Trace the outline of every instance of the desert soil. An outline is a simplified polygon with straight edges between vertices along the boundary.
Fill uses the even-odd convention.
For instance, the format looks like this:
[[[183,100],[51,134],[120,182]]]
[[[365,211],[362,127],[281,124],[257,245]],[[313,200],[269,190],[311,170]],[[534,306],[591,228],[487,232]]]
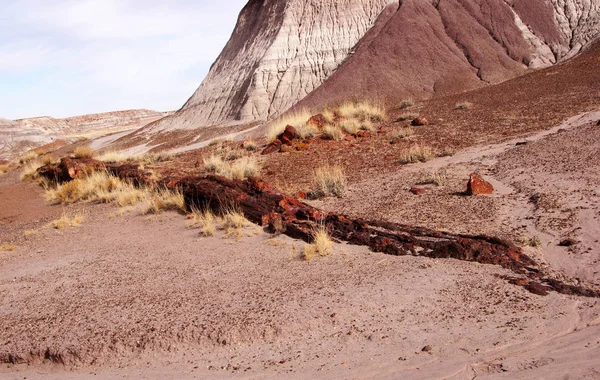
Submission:
[[[600,378],[600,300],[554,294],[542,298],[510,284],[500,277],[511,273],[497,266],[414,257],[393,257],[338,243],[330,256],[304,261],[300,256],[305,244],[282,236],[274,238],[255,226],[247,228],[240,240],[226,238],[222,233],[210,238],[200,237],[196,229],[186,227],[185,217],[171,212],[148,217],[136,209],[119,209],[114,206],[86,204],[66,207],[45,204],[34,185],[19,182],[15,172],[0,177],[0,241],[15,245],[15,251],[0,252],[0,355],[5,362],[16,357],[30,364],[2,364],[0,378],[14,379],[213,378],[368,378],[445,379]],[[475,147],[423,164],[400,167],[392,174],[353,182],[347,197],[316,202],[321,207],[364,217],[376,217],[460,232],[485,232],[511,237],[539,237],[542,246],[524,248],[537,260],[564,279],[597,287],[600,280],[597,269],[600,247],[597,240],[600,171],[595,153],[600,149],[599,113],[587,113],[541,135],[528,137],[528,144],[517,146],[515,141]],[[494,196],[470,198],[461,196],[468,173],[477,170],[496,185]],[[427,185],[424,196],[415,196],[406,191],[433,170],[445,170],[446,182],[441,186]],[[63,213],[84,215],[82,226],[57,231],[45,225]],[[577,242],[572,247],[557,247],[568,236]]]

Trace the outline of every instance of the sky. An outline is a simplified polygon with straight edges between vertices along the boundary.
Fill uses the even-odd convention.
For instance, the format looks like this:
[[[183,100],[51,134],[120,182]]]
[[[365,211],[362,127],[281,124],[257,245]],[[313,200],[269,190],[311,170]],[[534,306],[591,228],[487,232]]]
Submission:
[[[64,117],[119,110],[142,108],[164,111],[179,109],[198,87],[231,35],[239,13],[248,0],[0,0],[0,117],[15,119],[39,116]]]

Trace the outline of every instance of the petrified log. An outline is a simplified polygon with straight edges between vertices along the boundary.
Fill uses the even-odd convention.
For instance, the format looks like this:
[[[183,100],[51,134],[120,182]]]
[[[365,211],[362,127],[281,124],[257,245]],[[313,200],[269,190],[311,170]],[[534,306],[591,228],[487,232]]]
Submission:
[[[578,286],[568,285],[556,280],[544,278],[540,271],[535,268],[538,264],[512,243],[493,237],[478,235],[462,235],[436,231],[424,228],[379,221],[368,221],[360,219],[353,219],[333,213],[326,213],[296,199],[282,194],[263,181],[257,178],[250,178],[245,181],[230,180],[221,176],[208,175],[203,177],[188,177],[178,180],[170,180],[168,186],[181,189],[187,204],[202,209],[210,209],[217,212],[232,208],[242,212],[252,222],[268,227],[273,232],[283,233],[291,237],[311,242],[314,231],[320,226],[324,226],[334,239],[358,245],[368,246],[374,251],[394,255],[410,255],[437,258],[452,258],[460,260],[499,265],[525,277],[512,282],[536,294],[544,295],[551,290],[561,293],[595,297],[600,297],[600,292]]]
[[[90,158],[77,158],[63,157],[58,164],[48,164],[41,167],[37,170],[38,175],[51,181],[58,183],[68,182],[74,179],[82,178],[96,171],[105,171],[124,180],[130,181],[136,185],[150,185],[153,181],[153,176],[150,171],[142,170],[139,164],[132,163],[120,164],[110,164]]]

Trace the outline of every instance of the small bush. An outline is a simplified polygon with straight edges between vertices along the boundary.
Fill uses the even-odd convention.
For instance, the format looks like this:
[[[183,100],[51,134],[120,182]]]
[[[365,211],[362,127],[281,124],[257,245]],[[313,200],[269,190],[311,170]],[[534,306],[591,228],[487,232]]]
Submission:
[[[232,161],[237,160],[245,156],[246,154],[247,153],[243,150],[239,150],[235,149],[237,150],[232,150],[228,152],[225,158],[228,161]]]
[[[257,150],[257,144],[254,140],[250,139],[247,140],[243,142],[243,148],[247,151],[252,152]]]
[[[461,110],[465,110],[470,109],[473,105],[473,103],[469,102],[460,102],[455,105],[455,108]]]
[[[39,176],[38,175],[37,171],[41,166],[42,168],[42,164],[39,160],[35,160],[29,162],[25,165],[21,174],[21,180],[24,181],[33,181],[37,180]]]
[[[314,255],[318,254],[321,256],[326,256],[330,254],[331,249],[333,246],[333,242],[330,237],[326,229],[322,225],[314,231],[313,236],[313,243],[305,247],[304,252],[304,256],[305,260],[311,260]]]
[[[23,155],[19,161],[20,164],[25,164],[31,161],[36,159],[39,155],[37,152],[33,151],[29,151]]]
[[[399,161],[404,164],[422,162],[427,162],[433,158],[433,154],[431,148],[426,146],[425,147],[417,145],[415,145],[405,152],[405,153]]]
[[[225,171],[223,170],[226,165],[226,164],[220,156],[216,155],[212,155],[208,158],[203,160],[204,166],[204,170],[211,173],[219,173]]]
[[[250,177],[257,177],[260,173],[260,168],[255,158],[253,157],[244,157],[239,160],[235,161],[230,167],[228,171],[225,172],[225,176],[232,179],[239,179],[239,180]]]
[[[399,108],[403,110],[411,107],[415,104],[412,98],[409,98],[404,100],[400,103]]]
[[[60,218],[53,221],[49,223],[49,226],[56,229],[63,229],[69,227],[73,227],[80,226],[84,218],[80,215],[78,215],[71,217],[70,218],[67,214],[63,214]]]
[[[361,128],[361,124],[359,120],[353,119],[345,119],[347,120],[342,120],[339,124],[339,125],[343,130],[352,135],[356,135],[357,133]]]
[[[104,162],[111,163],[119,163],[124,162],[128,160],[128,157],[122,152],[113,151],[109,151],[102,154],[98,157],[97,156],[97,160]]]
[[[413,128],[411,127],[406,127],[408,128],[403,128],[394,132],[390,141],[393,144],[397,143],[401,140],[406,139],[412,137],[415,133]]]
[[[347,188],[347,180],[342,168],[338,165],[332,166],[328,166],[318,167],[320,168],[315,169],[313,179],[313,195],[318,198],[332,196],[342,197]]]
[[[92,158],[96,155],[96,151],[90,147],[88,146],[80,146],[76,148],[75,149],[73,153],[73,154],[75,158]]]
[[[396,118],[396,122],[401,122],[413,120],[419,117],[420,115],[417,113],[403,113]]]
[[[326,125],[323,129],[323,137],[330,140],[339,141],[343,139],[344,135],[341,129],[335,126],[330,125]]]

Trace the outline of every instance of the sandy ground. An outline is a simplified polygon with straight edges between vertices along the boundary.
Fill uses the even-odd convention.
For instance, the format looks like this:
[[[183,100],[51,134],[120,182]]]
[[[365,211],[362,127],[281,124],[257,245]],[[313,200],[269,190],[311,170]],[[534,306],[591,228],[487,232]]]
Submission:
[[[299,258],[304,244],[281,236],[274,239],[256,227],[248,227],[240,240],[218,236],[203,239],[195,229],[187,228],[185,217],[172,213],[148,217],[109,205],[80,205],[65,209],[44,204],[33,185],[18,183],[15,173],[1,177],[0,240],[15,244],[15,252],[0,252],[0,356],[26,359],[30,364],[2,364],[0,378],[12,379],[221,378],[357,378],[450,379],[496,378],[600,379],[600,300],[551,294],[540,298],[499,278],[510,273],[498,267],[457,261],[373,254],[363,248],[337,244],[332,255],[307,262]],[[517,146],[513,142],[476,148],[425,164],[408,166],[374,188],[377,179],[355,184],[344,199],[319,202],[323,207],[456,231],[492,232],[509,235],[542,233],[542,247],[527,247],[528,252],[557,273],[586,283],[597,284],[598,243],[593,239],[597,226],[597,182],[600,177],[595,156],[600,129],[590,122],[597,115],[562,125],[573,130],[530,139],[529,144]],[[493,197],[460,197],[466,175],[473,170],[483,171],[499,190]],[[428,185],[425,196],[414,196],[406,190],[429,171],[445,169],[447,181],[443,186]],[[47,221],[63,213],[85,215],[82,226],[58,231],[45,226]],[[531,200],[531,194],[556,195],[560,206],[547,212]],[[583,226],[569,235],[581,242],[569,248],[555,246],[572,226]],[[571,224],[557,225],[548,220],[568,216]],[[24,229],[38,231],[24,237]]]

